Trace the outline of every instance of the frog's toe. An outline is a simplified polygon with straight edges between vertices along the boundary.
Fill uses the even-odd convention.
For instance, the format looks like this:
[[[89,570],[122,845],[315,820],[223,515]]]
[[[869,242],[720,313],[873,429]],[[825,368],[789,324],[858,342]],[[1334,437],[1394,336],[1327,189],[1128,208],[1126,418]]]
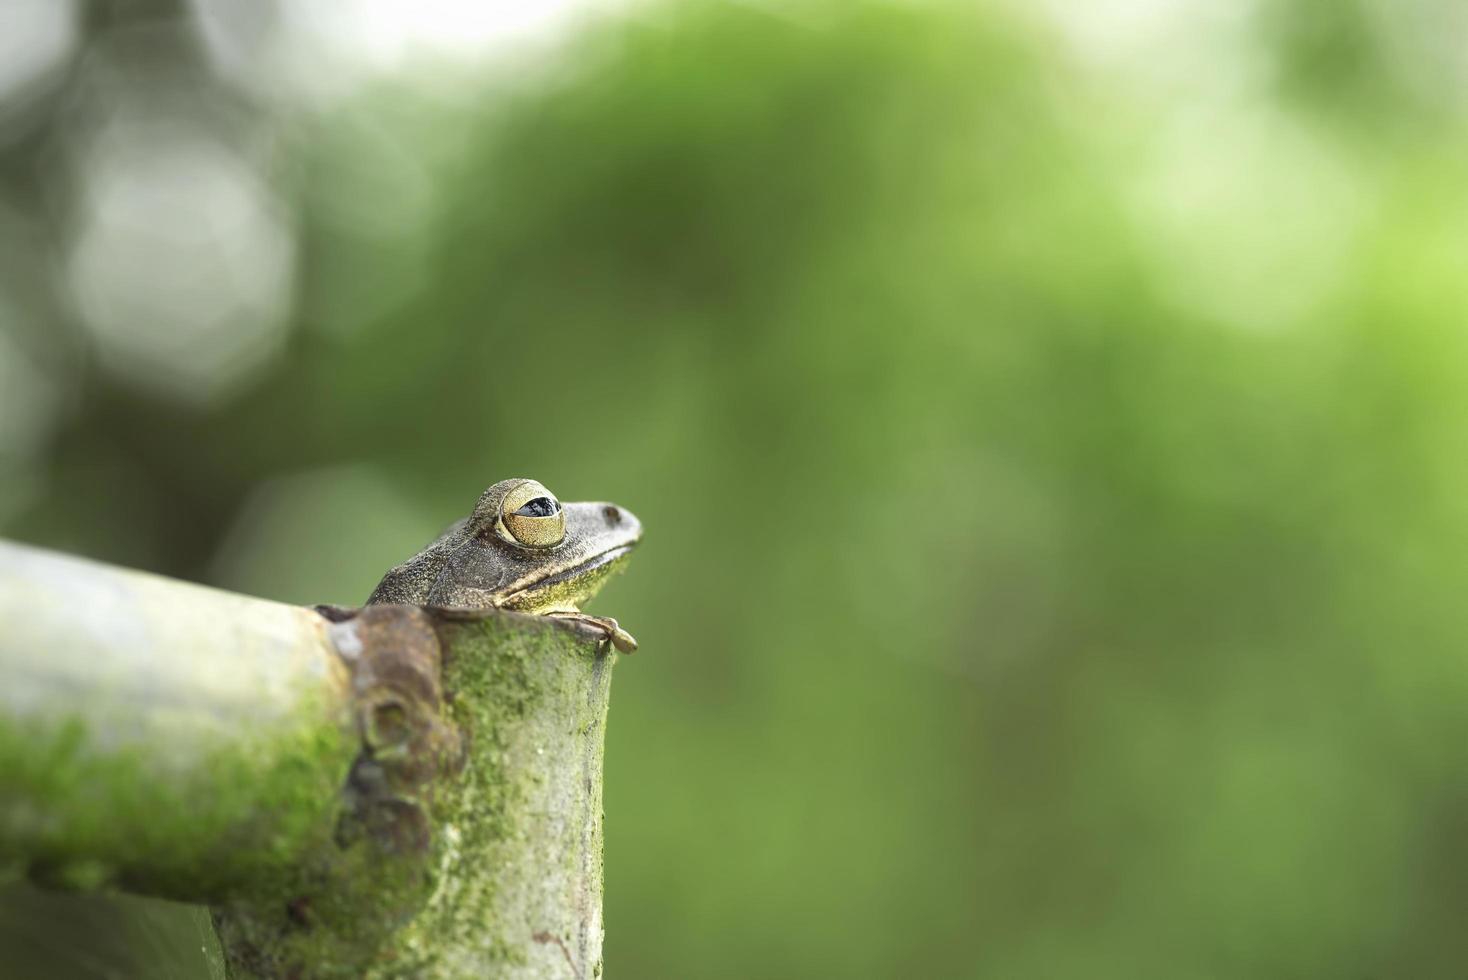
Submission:
[[[628,632],[612,621],[608,634],[611,643],[619,651],[625,654],[629,654],[637,650],[638,644],[635,638]]]
[[[595,627],[601,634],[597,643],[597,653],[604,653],[608,647],[613,647],[623,653],[630,653],[636,650],[638,646],[637,642],[631,634],[621,628],[615,619],[588,615],[583,613],[573,611],[569,612],[556,612],[548,614],[563,620],[587,624]]]

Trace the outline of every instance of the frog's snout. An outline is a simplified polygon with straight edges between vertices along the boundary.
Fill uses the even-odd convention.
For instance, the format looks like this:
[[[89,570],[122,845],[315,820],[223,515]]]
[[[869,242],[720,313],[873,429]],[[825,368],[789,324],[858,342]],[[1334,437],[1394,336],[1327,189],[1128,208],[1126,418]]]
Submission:
[[[607,532],[630,544],[635,542],[640,538],[642,529],[638,518],[629,511],[614,504],[604,503],[598,507],[600,519]]]

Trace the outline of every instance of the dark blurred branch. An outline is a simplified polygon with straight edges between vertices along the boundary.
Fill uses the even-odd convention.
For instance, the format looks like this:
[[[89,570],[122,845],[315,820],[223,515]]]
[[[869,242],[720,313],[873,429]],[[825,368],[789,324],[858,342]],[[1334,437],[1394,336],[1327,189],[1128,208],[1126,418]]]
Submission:
[[[601,762],[611,660],[596,653],[596,638],[539,618],[507,614],[462,617],[389,605],[329,616],[0,542],[0,862],[45,884],[87,889],[109,886],[213,905],[221,942],[236,977],[554,977],[599,975],[601,948]]]

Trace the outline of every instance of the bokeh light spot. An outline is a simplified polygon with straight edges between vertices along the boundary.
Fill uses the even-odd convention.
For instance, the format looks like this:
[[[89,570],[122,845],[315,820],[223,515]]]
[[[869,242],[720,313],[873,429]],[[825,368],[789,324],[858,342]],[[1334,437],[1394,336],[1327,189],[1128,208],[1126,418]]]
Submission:
[[[166,120],[131,120],[109,124],[82,164],[83,196],[67,263],[68,279],[82,320],[105,367],[112,373],[187,401],[206,402],[233,390],[279,352],[286,338],[294,259],[293,239],[276,196],[245,159],[221,143],[183,124]]]
[[[78,38],[78,5],[76,0],[6,0],[0,7],[0,117],[14,110],[39,88],[37,84],[61,67],[75,48]],[[0,127],[0,138],[5,130]]]
[[[230,0],[191,0],[195,24],[216,69],[235,84],[280,100],[331,105],[380,73],[443,64],[444,58],[467,66],[537,56],[596,12],[628,6],[630,0],[541,0],[535,4],[509,0],[428,0],[410,4],[392,0],[340,0],[329,5],[302,0],[271,0],[257,4],[240,4]]]
[[[1339,285],[1366,206],[1366,193],[1347,158],[1315,134],[1287,118],[1264,110],[1238,110],[1181,112],[1156,146],[1153,166],[1140,172],[1134,188],[1136,207],[1164,287],[1178,305],[1237,326],[1267,330],[1286,326],[1314,312]]]

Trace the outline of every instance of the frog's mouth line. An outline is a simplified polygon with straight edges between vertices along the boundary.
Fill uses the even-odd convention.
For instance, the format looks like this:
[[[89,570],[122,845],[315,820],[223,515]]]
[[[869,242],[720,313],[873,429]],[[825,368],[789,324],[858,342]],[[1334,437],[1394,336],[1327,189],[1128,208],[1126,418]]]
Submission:
[[[634,546],[629,544],[615,547],[592,557],[586,561],[570,568],[521,585],[506,597],[507,601],[512,600],[529,592],[579,578],[595,570],[618,560],[630,552]]]

